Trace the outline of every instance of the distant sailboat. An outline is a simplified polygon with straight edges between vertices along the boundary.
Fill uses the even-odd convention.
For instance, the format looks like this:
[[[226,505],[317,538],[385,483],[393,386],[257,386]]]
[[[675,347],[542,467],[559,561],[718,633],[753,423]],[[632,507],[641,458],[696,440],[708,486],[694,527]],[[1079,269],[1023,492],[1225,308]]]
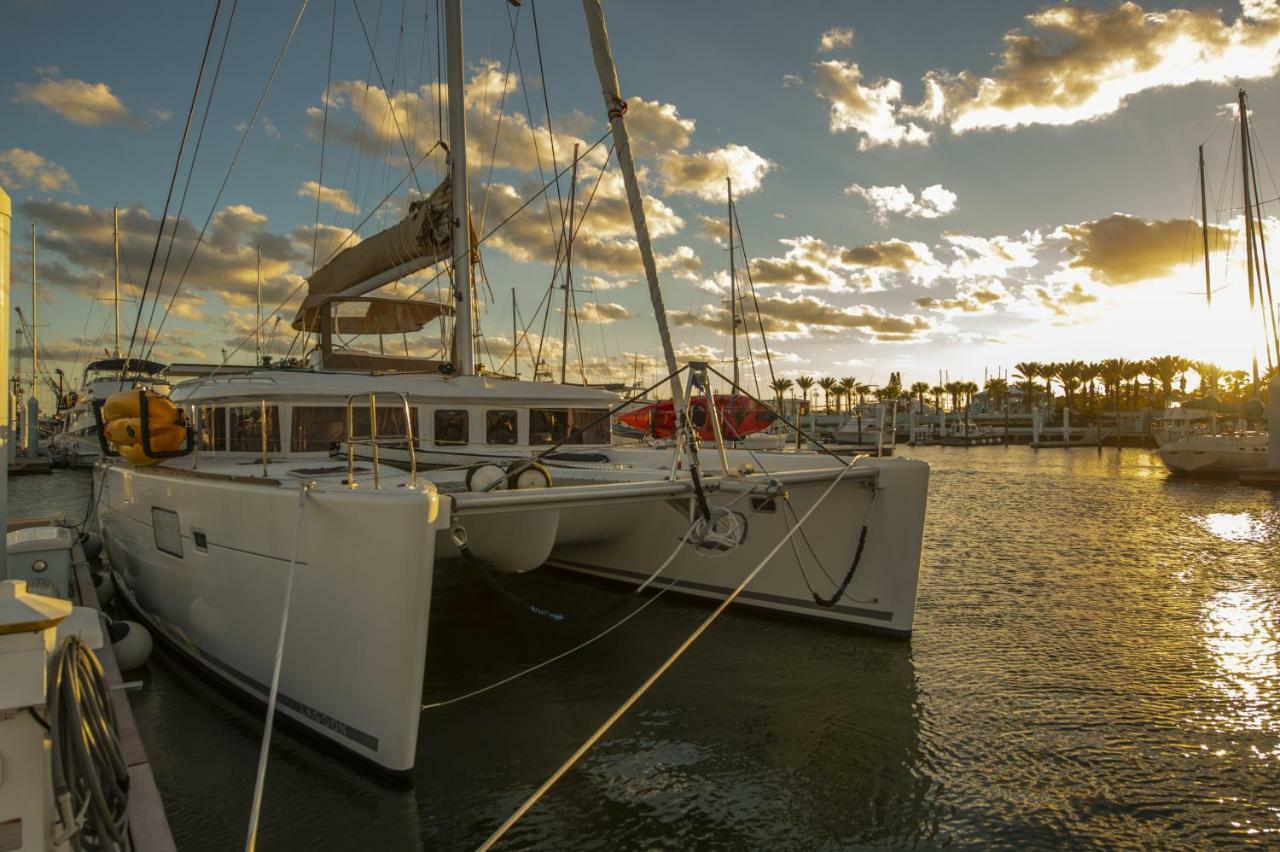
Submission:
[[[1160,440],[1158,455],[1172,474],[1202,476],[1233,474],[1246,469],[1266,466],[1268,432],[1250,429],[1247,416],[1241,415],[1233,427],[1224,431],[1219,428],[1221,420],[1215,410],[1207,419],[1179,418],[1182,429]],[[1239,90],[1238,98],[1240,153],[1242,169],[1246,271],[1250,308],[1257,311],[1262,321],[1264,345],[1268,367],[1273,370],[1280,355],[1280,340],[1270,282],[1264,228],[1260,227],[1261,209],[1250,131],[1246,92]],[[1204,152],[1202,144],[1198,151],[1199,186],[1202,218],[1201,237],[1203,246],[1206,302],[1211,305],[1213,292],[1209,259],[1209,230],[1204,172]],[[1255,391],[1258,383],[1257,359],[1255,354],[1253,371]]]

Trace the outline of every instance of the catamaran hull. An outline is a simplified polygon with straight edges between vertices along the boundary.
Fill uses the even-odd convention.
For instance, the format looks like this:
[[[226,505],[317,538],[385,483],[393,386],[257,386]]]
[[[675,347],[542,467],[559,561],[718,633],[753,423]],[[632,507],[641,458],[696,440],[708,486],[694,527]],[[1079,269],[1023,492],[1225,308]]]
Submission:
[[[311,491],[303,511],[280,682],[278,712],[327,740],[391,772],[404,772],[413,767],[420,711],[439,503],[435,489],[365,492],[340,489]],[[265,701],[271,682],[289,565],[294,546],[301,483],[169,473],[114,464],[106,467],[99,514],[103,538],[120,590],[157,633],[231,687]]]
[[[857,467],[877,471],[875,479],[847,478],[838,484],[789,543],[783,545],[737,599],[737,604],[908,637],[913,627],[927,491],[928,464],[913,460],[865,459]],[[674,581],[672,591],[719,600],[739,585],[828,489],[836,473],[813,471],[784,483],[791,506],[790,512],[783,499],[723,490],[712,496],[711,505],[740,513],[747,523],[746,536],[739,547],[726,553],[701,551],[686,544],[650,588],[662,588]],[[647,504],[625,512],[625,525],[611,538],[592,537],[592,531],[616,518],[621,511],[605,505],[567,512],[560,520],[560,540],[549,559],[552,566],[635,585],[646,580],[677,546],[691,523],[689,499]],[[852,573],[843,595],[837,588]]]

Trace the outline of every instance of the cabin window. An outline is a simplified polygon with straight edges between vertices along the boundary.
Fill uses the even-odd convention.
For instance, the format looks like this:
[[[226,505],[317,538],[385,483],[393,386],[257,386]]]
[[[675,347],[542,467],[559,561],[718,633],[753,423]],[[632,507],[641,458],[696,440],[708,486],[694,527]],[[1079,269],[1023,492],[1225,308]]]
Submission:
[[[230,407],[229,451],[242,451],[261,452],[263,431],[262,416],[262,408],[258,405],[239,407]],[[266,411],[267,452],[280,452],[279,420],[276,406],[267,406]]]
[[[547,445],[556,443],[563,440],[568,436],[569,420],[569,409],[530,409],[529,441],[530,445]]]
[[[346,408],[337,406],[294,406],[292,410],[290,452],[319,452],[328,451],[346,438]],[[406,436],[404,411],[402,407],[379,406],[377,410],[377,430],[379,439]],[[352,425],[354,436],[358,439],[368,439],[370,432],[369,408],[357,406],[352,410]],[[416,439],[418,432],[417,410],[410,408],[410,422]]]
[[[451,409],[441,409],[434,412],[434,444],[439,445],[463,445],[468,443],[469,435],[469,422],[467,410]]]
[[[486,443],[491,444],[508,445],[517,443],[517,412],[513,410],[491,410],[486,412]]]
[[[570,425],[572,432],[569,444],[609,444],[611,440],[610,418],[605,409],[570,409]]]
[[[199,406],[199,449],[212,451],[225,449],[226,429],[225,407]]]

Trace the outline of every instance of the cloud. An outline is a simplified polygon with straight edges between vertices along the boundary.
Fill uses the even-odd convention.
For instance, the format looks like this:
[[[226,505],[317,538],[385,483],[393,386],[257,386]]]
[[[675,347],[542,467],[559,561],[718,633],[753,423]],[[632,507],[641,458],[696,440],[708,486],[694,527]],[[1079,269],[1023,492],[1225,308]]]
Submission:
[[[1125,214],[1117,213],[1103,219],[1062,226],[1052,236],[1066,241],[1066,250],[1072,257],[1065,265],[1071,268],[1084,270],[1096,281],[1112,285],[1124,285],[1166,276],[1187,260],[1190,241],[1198,236],[1200,222],[1189,219],[1151,221]],[[1217,226],[1210,226],[1210,251],[1224,251],[1230,231]]]
[[[673,194],[690,194],[709,201],[723,200],[726,196],[725,178],[732,178],[735,196],[744,196],[759,189],[766,174],[776,165],[744,145],[730,144],[717,149],[690,154],[672,152],[658,156],[658,165],[664,191]]]
[[[43,107],[76,124],[93,127],[114,124],[129,124],[136,127],[142,124],[126,107],[106,83],[90,83],[74,78],[46,78],[35,84],[16,83],[14,100]]]
[[[1003,300],[1007,295],[999,285],[986,289],[980,288],[964,293],[958,293],[955,298],[920,297],[915,300],[916,306],[925,309],[972,314],[988,313],[993,305]]]
[[[1208,7],[1148,11],[1130,1],[1105,10],[1064,4],[1046,8],[1027,16],[1027,29],[1005,33],[1002,60],[989,76],[935,72],[925,81],[942,93],[950,125],[957,132],[1038,124],[1063,125],[1096,119],[1119,110],[1130,97],[1147,90],[1203,82],[1215,83],[1273,76],[1280,67],[1280,15],[1273,0],[1247,1],[1239,18],[1226,22],[1219,11]]]
[[[321,186],[317,181],[309,180],[301,184],[295,193],[300,197],[311,199],[318,199],[320,203],[325,204],[340,212],[347,213],[354,213],[358,208],[347,192],[343,189]]]
[[[608,324],[620,320],[625,320],[631,317],[630,311],[622,305],[614,303],[604,303],[588,302],[578,307],[577,311],[578,315],[582,320],[604,324]]]
[[[686,148],[690,143],[696,124],[692,119],[681,118],[675,105],[631,97],[627,103],[626,122],[636,156],[651,156],[658,153]]]
[[[1072,309],[1098,302],[1098,296],[1085,290],[1082,284],[1076,282],[1067,286],[1058,287],[1041,285],[1029,287],[1024,294],[1037,299],[1042,306],[1050,310],[1056,318],[1066,318],[1072,315]]]
[[[848,132],[860,134],[859,149],[863,150],[879,145],[928,144],[931,134],[913,121],[899,121],[902,110],[902,86],[897,80],[881,79],[864,86],[862,71],[856,63],[837,60],[826,60],[812,65],[814,91],[817,96],[829,102],[829,125],[831,133]]]
[[[876,221],[883,225],[887,224],[890,216],[895,215],[907,218],[938,218],[955,210],[957,197],[955,193],[938,184],[931,185],[921,190],[918,196],[904,185],[892,186],[865,186],[855,183],[846,188],[845,193],[862,197],[868,204]]]
[[[791,299],[780,296],[766,296],[758,299],[759,313],[754,310],[755,301],[751,302],[743,317],[749,330],[757,328],[762,319],[766,333],[780,337],[807,337],[817,333],[835,333],[851,330],[860,330],[868,333],[870,339],[883,342],[915,339],[927,333],[933,326],[927,319],[918,315],[892,315],[868,305],[842,308],[811,296],[803,295]],[[668,311],[669,318],[674,325],[684,327],[700,327],[723,333],[730,327],[729,309],[722,305],[707,307],[699,311]]]
[[[811,84],[817,96],[829,102],[831,132],[857,133],[861,150],[880,145],[927,144],[935,127],[947,127],[956,133],[1039,125],[1071,125],[1103,118],[1121,109],[1133,96],[1152,90],[1202,83],[1220,84],[1273,77],[1280,69],[1280,7],[1275,0],[1244,0],[1239,16],[1230,20],[1215,8],[1147,10],[1136,2],[1122,2],[1108,9],[1062,3],[1040,9],[1026,17],[1026,27],[1005,32],[999,63],[989,72],[931,70],[922,76],[923,96],[918,104],[903,103],[901,83],[887,78],[864,85],[862,69],[854,62],[829,60],[813,64]]]
[[[0,150],[0,182],[14,187],[31,186],[43,192],[57,192],[61,191],[78,192],[78,186],[68,171],[63,167],[46,159],[35,152],[16,147],[6,150]]]
[[[830,52],[839,47],[851,47],[854,39],[854,28],[842,27],[834,27],[824,31],[820,38],[818,48],[819,52]]]

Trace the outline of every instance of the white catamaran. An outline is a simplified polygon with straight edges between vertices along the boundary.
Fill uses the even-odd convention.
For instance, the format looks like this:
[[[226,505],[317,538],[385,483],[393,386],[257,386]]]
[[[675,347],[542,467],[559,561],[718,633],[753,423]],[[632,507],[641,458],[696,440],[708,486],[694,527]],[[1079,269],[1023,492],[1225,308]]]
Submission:
[[[735,450],[719,439],[699,452],[696,429],[685,428],[672,449],[611,445],[610,419],[624,400],[600,389],[477,374],[473,349],[473,239],[469,228],[460,0],[448,0],[447,13],[450,175],[399,224],[342,252],[314,273],[295,327],[315,331],[320,343],[307,365],[218,375],[177,386],[172,397],[194,424],[197,451],[144,466],[109,457],[101,462],[101,530],[121,591],[160,635],[238,690],[265,700],[275,673],[284,611],[289,621],[279,674],[278,712],[387,771],[407,771],[415,761],[433,578],[437,561],[460,555],[493,572],[522,572],[546,565],[720,600],[764,560],[769,563],[737,600],[747,606],[909,636],[913,626],[929,466],[912,460],[860,458],[850,465],[826,453]],[[677,406],[687,406],[696,390],[711,398],[712,369],[676,364],[599,0],[583,0],[594,53]],[[451,318],[454,335],[451,363],[340,349],[333,338],[351,334],[396,333]],[[372,296],[383,285],[432,264],[452,265],[453,305]]]

